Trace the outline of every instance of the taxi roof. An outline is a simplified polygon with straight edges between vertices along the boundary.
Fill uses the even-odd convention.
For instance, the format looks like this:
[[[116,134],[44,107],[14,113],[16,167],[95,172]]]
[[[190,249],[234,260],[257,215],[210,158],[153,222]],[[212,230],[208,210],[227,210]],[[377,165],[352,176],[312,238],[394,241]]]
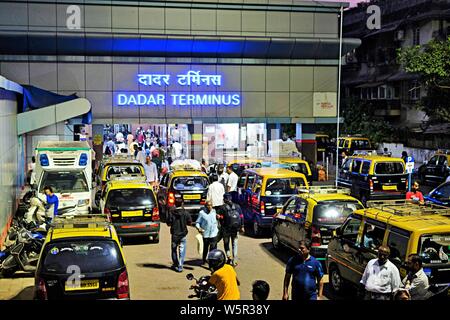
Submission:
[[[334,194],[320,194],[316,193],[310,194],[306,193],[304,194],[300,194],[303,198],[307,197],[316,201],[316,202],[327,201],[338,200],[351,201],[355,201],[359,202],[357,199],[349,195],[336,193]]]
[[[299,178],[301,177],[306,179],[305,175],[294,171],[282,168],[249,168],[251,169],[247,169],[244,171],[251,172],[256,173],[256,174],[271,178],[272,177],[286,177]]]
[[[142,179],[135,179],[133,180],[110,180],[108,183],[109,189],[114,189],[133,188],[143,188],[152,189],[152,187],[146,182]]]
[[[347,158],[361,158],[369,160],[378,161],[398,162],[404,162],[403,159],[399,158],[385,156],[379,155],[353,155],[355,156],[350,156]]]
[[[368,140],[369,142],[369,138],[364,137],[352,136],[346,136],[348,137],[343,136],[338,138],[339,139],[351,139],[364,140]]]
[[[307,161],[297,157],[269,157],[268,160],[283,161],[295,163],[303,163],[308,164],[308,162]]]
[[[113,238],[112,232],[109,227],[98,227],[96,228],[75,228],[71,229],[61,228],[54,229],[51,231],[50,238],[51,240],[55,240],[67,238],[78,237],[96,237]]]
[[[207,174],[200,170],[173,170],[170,172],[174,175],[172,176],[193,176],[191,175],[206,177],[204,178],[208,178]]]
[[[403,216],[394,214],[373,208],[369,208],[367,209],[361,209],[354,212],[354,214],[367,217],[408,231],[424,233],[446,232],[450,232],[450,221],[448,217],[438,215],[416,216],[405,215]]]
[[[104,160],[104,165],[126,165],[132,164],[135,165],[141,165],[142,167],[142,163],[140,161],[132,159],[116,158],[112,158],[105,161]]]
[[[264,162],[264,160],[263,159],[253,158],[241,158],[237,159],[232,159],[228,161],[227,160],[227,165],[234,164],[248,164],[260,162]]]

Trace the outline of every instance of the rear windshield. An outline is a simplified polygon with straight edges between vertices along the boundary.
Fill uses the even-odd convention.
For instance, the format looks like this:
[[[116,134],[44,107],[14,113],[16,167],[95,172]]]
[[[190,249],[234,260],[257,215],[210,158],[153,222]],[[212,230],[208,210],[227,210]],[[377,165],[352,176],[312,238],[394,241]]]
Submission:
[[[421,237],[420,242],[420,255],[424,258],[424,262],[429,263],[440,263],[449,261],[450,249],[450,233],[445,234],[426,235]]]
[[[305,164],[303,163],[296,163],[298,164],[294,164],[293,167],[295,171],[303,174],[307,176],[308,174],[309,176],[309,173]]]
[[[377,174],[403,174],[404,172],[404,167],[403,163],[399,162],[379,162],[381,163],[376,163],[374,173]]]
[[[155,203],[153,192],[151,190],[142,188],[135,188],[133,189],[129,189],[111,190],[109,193],[108,198],[106,203],[108,207],[129,206],[153,206]]]
[[[45,171],[41,184],[40,191],[42,193],[45,186],[51,186],[54,190],[54,192],[59,193],[87,192],[89,192],[88,182],[85,175],[83,171],[67,171],[69,172],[61,171]]]
[[[319,148],[323,148],[327,147],[330,143],[330,139],[327,137],[316,137],[317,147]]]
[[[355,211],[363,208],[364,207],[355,201],[323,201],[316,205],[314,209],[313,219],[313,223],[334,224],[341,224],[345,221],[347,217]]]
[[[122,165],[118,166],[110,166],[107,168],[107,172],[106,177],[108,181],[111,177],[111,175],[118,175],[137,174],[141,174],[142,176],[143,171],[144,171],[142,166],[136,165]]]
[[[194,176],[192,177],[176,177],[173,182],[173,188],[176,190],[202,190],[207,188],[208,186],[208,181],[205,177],[199,176]]]
[[[54,273],[59,274],[74,273],[67,267],[75,265],[79,267],[82,274],[85,273],[104,272],[116,270],[122,268],[124,264],[120,251],[117,245],[114,241],[106,240],[87,240],[85,241],[68,241],[52,243],[48,244],[44,253],[45,258],[43,262],[43,271],[47,273]]]
[[[305,186],[303,179],[299,178],[279,178],[273,179],[273,178],[267,180],[265,195],[280,195],[297,194],[300,186]]]
[[[360,149],[370,149],[371,147],[370,142],[367,140],[353,140],[351,146],[352,148],[357,150]]]

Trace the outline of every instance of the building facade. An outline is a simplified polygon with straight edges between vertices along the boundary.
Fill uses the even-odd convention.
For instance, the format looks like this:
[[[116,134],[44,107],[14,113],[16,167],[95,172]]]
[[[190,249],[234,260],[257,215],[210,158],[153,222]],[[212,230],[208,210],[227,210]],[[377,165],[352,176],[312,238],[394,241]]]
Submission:
[[[346,97],[353,97],[373,106],[376,115],[390,121],[395,126],[412,128],[419,127],[422,122],[426,120],[425,113],[418,111],[415,107],[420,98],[426,95],[426,90],[418,84],[416,75],[405,72],[397,60],[397,49],[419,45],[423,45],[436,38],[445,39],[450,33],[450,2],[439,0],[418,0],[414,1],[402,0],[374,0],[366,3],[361,3],[356,7],[346,11],[344,17],[344,37],[359,37],[362,41],[361,46],[348,53],[345,59],[346,64],[343,68],[343,86]],[[367,8],[371,5],[378,5],[381,10],[381,29],[368,30],[366,23],[371,13],[367,13]]]

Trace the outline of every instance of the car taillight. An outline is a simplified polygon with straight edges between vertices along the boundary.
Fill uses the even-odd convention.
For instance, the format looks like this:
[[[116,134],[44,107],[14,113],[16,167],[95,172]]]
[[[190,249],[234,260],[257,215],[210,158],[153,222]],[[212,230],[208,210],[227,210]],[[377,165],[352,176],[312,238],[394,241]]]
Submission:
[[[107,215],[109,222],[113,221],[112,220],[111,215],[111,211],[109,210],[110,209],[105,207],[103,212],[106,216]]]
[[[263,216],[265,213],[265,204],[262,200],[260,203],[260,212]]]
[[[45,286],[45,282],[43,279],[39,279],[37,290],[37,298],[40,300],[46,300],[48,299],[46,285]]]
[[[159,221],[160,219],[159,213],[159,209],[156,207],[153,208],[152,217],[152,221]]]
[[[369,179],[369,186],[372,191],[373,189],[374,184],[372,179]]]
[[[314,226],[312,226],[311,231],[311,246],[321,246],[321,238],[320,229]]]
[[[172,207],[173,206],[175,205],[175,196],[173,192],[170,192],[168,196],[168,206]]]
[[[125,269],[125,271],[121,273],[118,279],[116,294],[118,299],[124,299],[129,298],[129,284],[127,271]]]

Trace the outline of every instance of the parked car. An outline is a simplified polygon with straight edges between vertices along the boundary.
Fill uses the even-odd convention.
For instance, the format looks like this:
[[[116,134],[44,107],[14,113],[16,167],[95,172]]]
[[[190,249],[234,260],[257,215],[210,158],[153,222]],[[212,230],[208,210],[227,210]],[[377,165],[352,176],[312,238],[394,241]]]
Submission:
[[[198,214],[200,209],[205,205],[209,184],[208,176],[203,172],[199,170],[172,170],[165,174],[161,180],[157,196],[159,208],[161,209],[162,220],[165,221],[167,214],[167,210],[175,205],[175,198],[183,198],[184,202],[184,208],[195,218]]]
[[[351,189],[351,195],[360,199],[364,205],[368,200],[383,199],[405,199],[408,180],[408,175],[405,170],[405,162],[400,158],[396,158],[380,156],[352,156],[347,158],[339,170],[338,181],[338,186],[347,187]]]
[[[450,182],[445,182],[434,189],[427,195],[423,198],[427,201],[440,205],[450,207]]]
[[[160,219],[158,205],[155,194],[151,185],[145,181],[144,176],[140,179],[130,180],[120,180],[120,178],[114,178],[106,184],[105,188],[101,196],[100,203],[101,212],[108,215],[121,237],[148,237],[155,243],[159,243]]]
[[[119,239],[114,227],[104,215],[85,215],[74,218],[55,218],[53,226],[48,233],[40,257],[35,277],[34,297],[39,300],[72,299],[130,299],[130,293],[129,282],[125,259]]]
[[[427,183],[436,185],[446,181],[447,177],[450,176],[450,150],[438,150],[434,156],[429,160],[418,168],[417,174],[418,178],[423,184]]]
[[[280,168],[256,168],[254,169],[247,169],[242,172],[238,182],[238,201],[244,212],[244,222],[247,226],[251,226],[254,235],[261,235],[264,230],[269,231],[271,228],[273,215],[281,211],[285,202],[293,195],[298,194],[300,189],[308,189],[309,185],[304,174],[289,170]]]
[[[350,214],[359,209],[363,209],[363,205],[356,198],[349,196],[350,190],[346,188],[337,188],[333,186],[322,186],[318,187],[310,187],[309,192],[290,197],[280,212],[274,215],[272,226],[272,243],[275,248],[279,248],[282,245],[292,249],[297,253],[300,240],[310,239],[312,244],[311,253],[316,259],[324,261],[326,257],[328,243],[331,240],[333,231],[343,223]]]
[[[447,286],[450,278],[450,224],[448,218],[442,214],[442,209],[437,209],[433,214],[430,209],[405,201],[403,205],[393,205],[391,201],[379,201],[374,204],[368,203],[371,208],[357,210],[349,216],[344,224],[335,230],[335,234],[328,246],[326,265],[329,275],[331,289],[336,293],[341,293],[346,284],[358,286],[368,261],[377,257],[377,252],[380,245],[388,246],[391,251],[389,259],[398,267],[402,278],[407,275],[406,262],[408,256],[413,253],[418,253],[424,261],[423,269],[429,278],[430,284]]]

